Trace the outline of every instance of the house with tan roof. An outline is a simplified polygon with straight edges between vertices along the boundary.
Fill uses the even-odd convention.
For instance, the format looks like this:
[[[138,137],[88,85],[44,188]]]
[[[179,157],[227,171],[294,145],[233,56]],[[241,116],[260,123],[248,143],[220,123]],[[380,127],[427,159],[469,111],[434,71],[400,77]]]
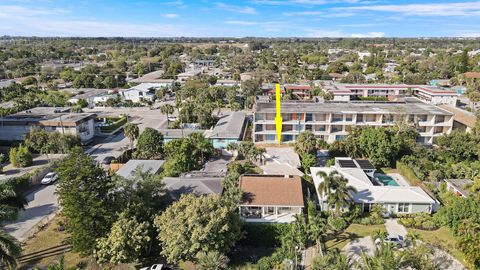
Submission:
[[[247,222],[274,223],[289,223],[295,221],[295,215],[302,213],[304,206],[304,202],[301,178],[297,176],[271,175],[243,175],[240,180],[240,187],[243,194],[242,201],[239,205],[239,212],[242,219]]]

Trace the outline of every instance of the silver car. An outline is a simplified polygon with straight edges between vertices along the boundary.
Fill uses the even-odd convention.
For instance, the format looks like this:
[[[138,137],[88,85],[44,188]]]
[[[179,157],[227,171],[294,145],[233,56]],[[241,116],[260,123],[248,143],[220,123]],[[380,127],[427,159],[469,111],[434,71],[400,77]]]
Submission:
[[[41,181],[41,184],[47,185],[55,182],[58,178],[57,174],[53,172],[50,172],[45,175]]]

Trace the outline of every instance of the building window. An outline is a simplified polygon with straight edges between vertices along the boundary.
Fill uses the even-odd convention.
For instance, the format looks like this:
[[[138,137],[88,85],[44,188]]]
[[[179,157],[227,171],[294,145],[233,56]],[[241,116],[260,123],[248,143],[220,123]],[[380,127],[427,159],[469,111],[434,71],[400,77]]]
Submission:
[[[291,141],[293,140],[293,136],[291,135],[283,135],[282,141],[287,142]]]
[[[345,121],[350,122],[353,120],[353,115],[351,114],[346,114],[345,119]]]
[[[312,125],[306,125],[305,128],[306,131],[312,131]]]
[[[256,134],[258,135],[255,135],[255,140],[256,142],[260,142],[264,141],[264,135],[260,134]]]
[[[263,125],[259,124],[257,124],[255,128],[255,130],[256,132],[263,131]]]
[[[276,137],[277,136],[273,134],[270,134],[266,135],[266,140],[269,141],[275,141]]]
[[[333,114],[332,117],[332,122],[342,122],[343,120],[343,115],[341,114]]]
[[[363,118],[364,115],[362,114],[358,114],[357,117],[357,122],[363,122],[364,121]]]
[[[409,212],[409,208],[410,204],[408,203],[398,203],[398,205],[397,212],[400,213],[407,213]]]
[[[310,122],[313,121],[313,115],[311,113],[307,113],[305,119],[306,122]]]

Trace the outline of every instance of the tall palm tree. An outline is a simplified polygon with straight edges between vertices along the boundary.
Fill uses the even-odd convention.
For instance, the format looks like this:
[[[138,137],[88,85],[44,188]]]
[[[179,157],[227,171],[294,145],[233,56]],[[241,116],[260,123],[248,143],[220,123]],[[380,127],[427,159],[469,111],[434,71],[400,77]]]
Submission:
[[[226,269],[229,261],[228,257],[216,251],[211,251],[207,252],[199,252],[196,256],[197,261],[196,265],[196,269],[203,270],[219,270]]]
[[[363,251],[362,252],[356,268],[364,270],[374,270],[397,269],[401,269],[406,266],[407,266],[409,262],[407,257],[405,257],[403,253],[396,249],[394,247],[392,243],[385,243],[381,242],[379,246],[375,250],[373,255],[370,255]]]
[[[353,198],[351,194],[353,192],[358,192],[355,188],[351,186],[347,186],[347,181],[345,178],[341,177],[342,178],[337,178],[335,179],[339,182],[336,182],[336,187],[334,188],[334,192],[330,194],[327,201],[330,209],[333,205],[335,208],[335,215],[339,217],[341,209],[346,206],[350,206],[353,202]]]
[[[0,184],[0,223],[11,220],[14,220],[17,216],[19,209],[23,209],[24,205],[26,205],[25,199],[17,194],[11,185],[5,184]],[[21,248],[19,242],[13,237],[8,234],[4,231],[0,229],[0,269],[15,269],[16,265],[16,259],[21,253]]]
[[[136,125],[132,123],[127,123],[124,127],[124,132],[126,137],[129,138],[130,142],[130,149],[133,150],[133,144],[134,140],[138,138],[139,134],[139,127]]]
[[[162,114],[166,114],[167,118],[167,126],[169,122],[169,115],[173,114],[175,109],[176,108],[172,105],[170,104],[166,104],[161,106],[160,105],[160,110]]]
[[[317,251],[322,257],[324,256],[322,247],[324,243],[324,241],[327,236],[327,231],[326,220],[320,216],[319,215],[315,215],[311,221],[309,221],[308,228],[308,232],[310,237],[315,240]]]

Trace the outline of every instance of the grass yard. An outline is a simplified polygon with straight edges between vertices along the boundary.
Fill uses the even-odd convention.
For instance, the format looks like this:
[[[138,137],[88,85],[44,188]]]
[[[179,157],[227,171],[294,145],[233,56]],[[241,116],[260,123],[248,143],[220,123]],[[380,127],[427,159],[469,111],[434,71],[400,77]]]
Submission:
[[[456,244],[456,240],[447,227],[441,227],[440,229],[431,231],[408,228],[406,229],[409,231],[418,233],[420,240],[433,245],[437,246],[441,249],[447,252],[460,261],[463,265],[467,265],[465,261],[465,257],[461,251],[457,249]]]
[[[59,217],[56,217],[33,237],[25,242],[22,246],[23,251],[19,261],[19,269],[28,269],[37,266],[47,266],[57,262],[63,254],[66,266],[69,267],[80,265],[86,265],[88,261],[88,258],[81,258],[79,254],[72,252],[69,244],[65,243],[69,236],[65,232],[59,230]]]
[[[369,225],[351,224],[344,232],[336,236],[329,236],[329,239],[326,244],[327,249],[336,249],[340,250],[347,244],[351,241],[360,238],[371,235],[374,231],[381,230],[386,230],[384,224],[376,225]]]

